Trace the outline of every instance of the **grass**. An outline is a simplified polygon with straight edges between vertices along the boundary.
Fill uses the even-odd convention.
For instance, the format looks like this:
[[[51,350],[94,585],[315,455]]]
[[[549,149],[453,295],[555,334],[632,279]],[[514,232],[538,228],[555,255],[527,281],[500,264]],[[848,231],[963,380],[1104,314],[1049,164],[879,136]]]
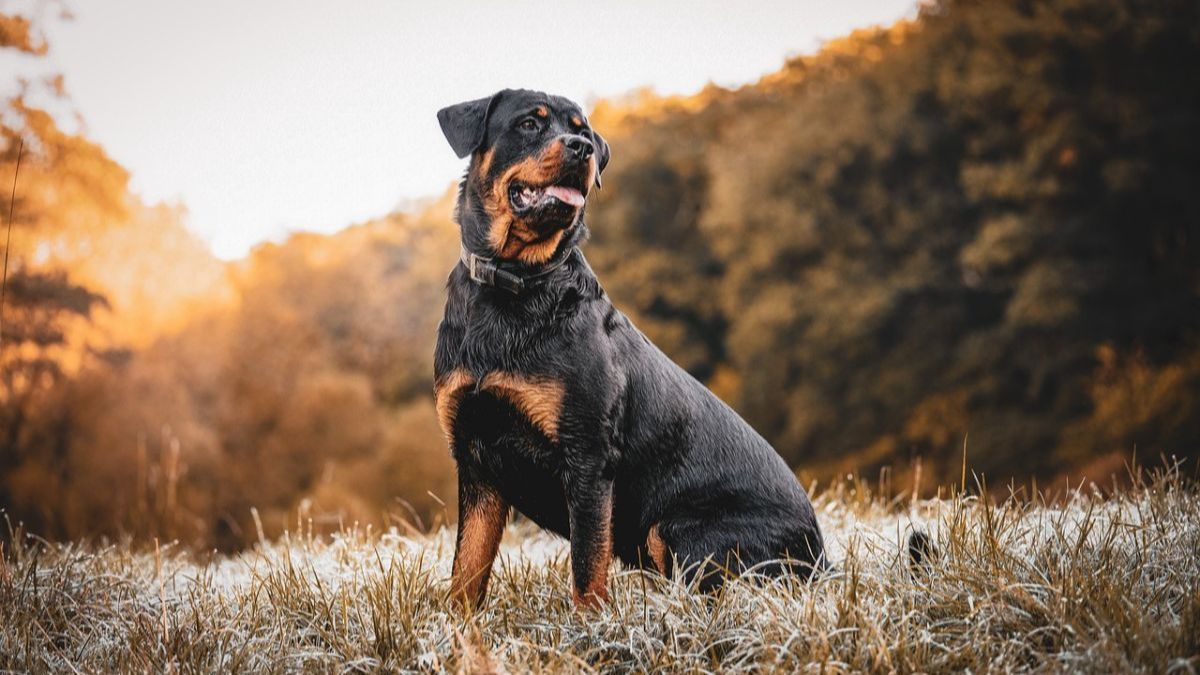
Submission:
[[[815,501],[837,571],[807,585],[791,579],[740,579],[712,597],[648,574],[617,569],[610,578],[612,603],[602,611],[582,614],[571,607],[566,544],[525,524],[509,526],[485,609],[465,616],[445,600],[454,534],[441,530],[423,537],[351,528],[330,539],[297,533],[239,555],[201,560],[172,546],[140,551],[128,545],[44,544],[13,530],[0,567],[0,671],[449,671],[453,672],[596,671],[736,672],[951,671],[1195,672],[1200,664],[1200,496],[1194,483],[1168,471],[1112,496],[1076,491],[1054,504],[1013,499],[994,505],[970,496],[940,500],[889,502],[873,497],[862,484],[849,483],[820,494]],[[929,532],[941,553],[925,570],[912,571],[900,543],[914,525]]]

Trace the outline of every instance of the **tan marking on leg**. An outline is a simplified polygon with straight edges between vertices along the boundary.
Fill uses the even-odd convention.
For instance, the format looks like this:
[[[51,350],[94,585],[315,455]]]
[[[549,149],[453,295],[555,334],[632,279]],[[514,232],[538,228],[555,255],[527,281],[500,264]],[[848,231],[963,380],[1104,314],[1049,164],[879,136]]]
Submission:
[[[572,599],[574,604],[579,607],[596,608],[609,602],[609,596],[607,586],[607,570],[611,560],[611,556],[603,561],[604,573],[596,573],[591,584],[581,593],[578,588],[573,588]]]
[[[492,372],[485,376],[479,388],[509,401],[552,441],[558,441],[558,430],[565,390],[562,382],[542,377],[530,377],[504,372]]]
[[[596,533],[599,538],[592,552],[593,556],[588,562],[589,577],[586,585],[581,591],[578,586],[573,584],[573,600],[576,606],[591,608],[595,608],[609,601],[607,578],[612,559],[612,507],[610,494],[603,509],[606,519],[604,526]]]
[[[670,561],[669,551],[659,532],[659,527],[656,523],[650,529],[648,533],[645,545],[652,563],[657,571],[664,576],[668,576],[670,571],[668,566]]]
[[[467,388],[473,384],[475,380],[468,372],[462,369],[456,369],[442,376],[435,384],[435,407],[440,425],[449,442],[453,442],[453,427],[458,410],[459,404]]]
[[[477,505],[466,513],[460,514],[459,532],[453,565],[450,591],[451,597],[472,607],[479,606],[486,592],[493,564],[496,557],[509,511],[508,504],[496,493],[489,490]]]

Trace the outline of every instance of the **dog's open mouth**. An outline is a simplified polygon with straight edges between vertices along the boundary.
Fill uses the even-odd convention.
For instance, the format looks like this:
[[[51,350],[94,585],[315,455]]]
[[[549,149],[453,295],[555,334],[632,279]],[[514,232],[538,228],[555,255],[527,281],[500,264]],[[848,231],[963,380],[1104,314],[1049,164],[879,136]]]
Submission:
[[[513,209],[519,212],[526,212],[546,206],[552,206],[560,203],[573,208],[579,208],[585,205],[586,197],[577,181],[573,179],[567,179],[554,184],[543,186],[533,186],[514,181],[508,188],[509,199]]]

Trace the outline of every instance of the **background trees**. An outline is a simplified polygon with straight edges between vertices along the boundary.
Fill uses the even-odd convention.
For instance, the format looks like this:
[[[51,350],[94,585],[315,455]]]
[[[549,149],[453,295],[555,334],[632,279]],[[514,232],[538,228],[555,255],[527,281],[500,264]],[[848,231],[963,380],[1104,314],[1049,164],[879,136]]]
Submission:
[[[646,329],[699,375],[717,379],[715,384],[795,465],[820,475],[925,457],[942,477],[954,474],[967,433],[970,464],[996,478],[1045,476],[1098,461],[1098,474],[1112,470],[1113,452],[1196,452],[1199,412],[1181,401],[1195,399],[1200,245],[1200,219],[1186,185],[1196,184],[1200,118],[1195,70],[1170,66],[1195,58],[1197,11],[1193,4],[1056,0],[1043,3],[942,2],[926,8],[916,22],[852,35],[742,91],[701,93],[700,101],[662,102],[662,110],[638,118],[604,107],[593,117],[617,126],[611,184],[594,208],[595,262],[617,299],[648,318]],[[1074,424],[1108,431],[1091,435],[1069,429]]]

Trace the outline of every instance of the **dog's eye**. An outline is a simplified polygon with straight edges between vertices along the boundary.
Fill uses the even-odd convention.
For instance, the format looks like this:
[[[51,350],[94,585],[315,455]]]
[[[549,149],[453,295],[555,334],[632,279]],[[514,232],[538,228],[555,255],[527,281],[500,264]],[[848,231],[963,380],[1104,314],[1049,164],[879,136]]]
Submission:
[[[526,118],[519,123],[519,128],[525,131],[534,131],[538,129],[538,125],[537,121],[532,118]]]

